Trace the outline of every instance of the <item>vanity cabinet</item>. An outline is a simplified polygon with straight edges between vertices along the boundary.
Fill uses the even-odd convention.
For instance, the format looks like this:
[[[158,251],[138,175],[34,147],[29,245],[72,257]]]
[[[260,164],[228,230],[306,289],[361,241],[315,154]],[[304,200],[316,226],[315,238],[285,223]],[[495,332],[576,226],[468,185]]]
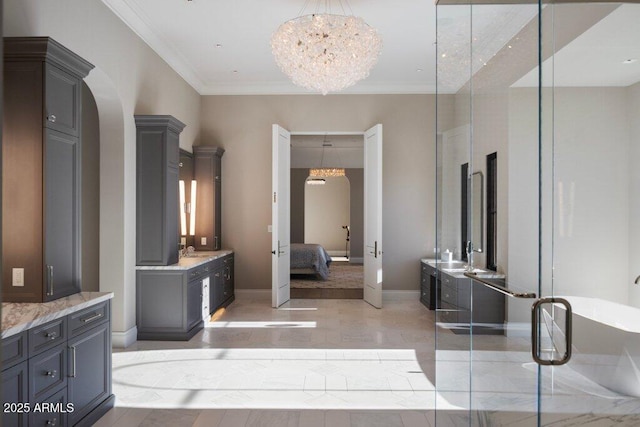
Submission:
[[[202,251],[213,251],[222,249],[221,222],[221,188],[222,184],[221,165],[221,159],[224,153],[224,149],[211,146],[193,146],[194,164],[194,174],[197,184],[196,223],[195,232],[196,230],[195,249]]]
[[[2,227],[3,242],[2,289],[4,302],[46,302],[80,292],[81,194],[80,170],[81,154],[81,96],[82,82],[93,66],[49,37],[19,38],[4,38],[4,116],[2,156],[3,186],[3,205],[11,208],[3,210]]]
[[[179,135],[186,126],[174,117],[166,115],[136,115],[137,163],[136,258],[136,265],[170,265],[178,262],[179,239],[179,195],[178,191],[179,173]]]
[[[113,406],[114,398],[111,392],[111,346],[110,301],[104,301],[9,337],[2,339],[2,384],[3,402],[29,406],[29,411],[20,412],[16,411],[3,412],[1,424],[9,426],[36,426],[45,425],[68,426],[91,426]],[[57,404],[54,411],[39,411],[37,406],[46,403]]]
[[[424,262],[421,263],[420,302],[431,310],[435,310],[439,305],[438,301],[439,299],[441,286],[439,277],[438,276],[435,267]]]
[[[221,307],[229,305],[234,299],[233,264],[233,255],[232,253],[190,268],[154,268],[137,270],[137,307],[136,314],[138,334],[138,340],[189,340],[204,327],[204,320],[208,320],[209,315]]]
[[[452,324],[452,332],[457,333],[469,333],[471,323],[473,327],[473,334],[503,334],[505,315],[505,296],[460,274],[449,274],[441,271],[442,282],[441,295],[441,311],[439,315],[439,322]]]

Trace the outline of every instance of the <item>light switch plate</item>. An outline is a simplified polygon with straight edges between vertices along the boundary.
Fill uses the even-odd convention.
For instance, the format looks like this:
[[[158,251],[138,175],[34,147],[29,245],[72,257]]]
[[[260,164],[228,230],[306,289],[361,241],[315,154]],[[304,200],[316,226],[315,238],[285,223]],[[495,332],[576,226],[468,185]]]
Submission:
[[[23,287],[24,285],[24,268],[12,268],[12,286],[17,287]]]
[[[268,233],[272,233],[272,225],[268,225],[267,229]]]
[[[201,237],[201,245],[203,246],[207,245],[207,238],[205,237]]]

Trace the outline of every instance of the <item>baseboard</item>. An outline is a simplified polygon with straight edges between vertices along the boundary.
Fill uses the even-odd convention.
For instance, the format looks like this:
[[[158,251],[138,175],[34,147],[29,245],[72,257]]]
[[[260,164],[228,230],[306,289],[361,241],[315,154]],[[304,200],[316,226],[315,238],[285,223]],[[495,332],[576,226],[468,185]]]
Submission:
[[[345,256],[345,251],[343,250],[327,250],[327,253],[331,256]]]
[[[420,290],[382,290],[383,301],[403,301],[412,300],[419,301],[420,297]]]
[[[349,263],[352,264],[363,264],[364,260],[364,258],[362,257],[353,257],[349,258]]]
[[[241,300],[245,300],[249,299],[256,300],[266,300],[271,301],[272,295],[272,289],[238,289],[236,288],[234,292],[236,299]]]
[[[505,333],[507,337],[527,337],[527,338],[531,336],[531,324],[527,322],[505,322]]]
[[[135,326],[127,331],[123,332],[112,331],[112,347],[117,348],[125,348],[129,346],[137,341],[137,327]]]

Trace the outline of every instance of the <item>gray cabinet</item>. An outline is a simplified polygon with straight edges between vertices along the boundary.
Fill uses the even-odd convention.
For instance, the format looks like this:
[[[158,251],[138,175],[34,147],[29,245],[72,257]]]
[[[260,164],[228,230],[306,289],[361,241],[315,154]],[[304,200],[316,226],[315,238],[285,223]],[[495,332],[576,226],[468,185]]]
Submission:
[[[111,394],[111,337],[109,323],[103,323],[98,326],[70,339],[68,344],[69,354],[69,368],[68,391],[69,401],[74,403],[74,411],[69,414],[70,424],[74,425],[85,417],[102,402],[109,398]],[[104,369],[106,365],[110,369]]]
[[[137,335],[138,340],[189,340],[203,328],[205,315],[203,311],[203,287],[208,281],[209,315],[219,308],[227,306],[235,300],[233,274],[233,253],[225,256],[196,266],[187,270],[171,269],[137,269],[136,305]]]
[[[136,302],[136,314],[138,334],[138,340],[188,340],[203,327],[201,299],[202,289],[202,276],[191,270],[137,270]]]
[[[26,360],[24,362],[2,371],[2,402],[8,404],[15,404],[16,406],[10,408],[8,412],[3,410],[2,419],[2,424],[8,426],[12,426],[20,427],[28,425],[28,414],[18,410],[22,404],[29,401],[28,396],[28,364]]]
[[[3,300],[9,302],[41,302],[54,300],[80,291],[80,152],[81,94],[82,80],[94,66],[48,37],[31,38],[4,38],[4,77],[3,178],[5,186],[3,205],[12,207],[3,211],[3,255],[2,282]],[[12,273],[14,269],[22,269],[25,284],[14,286]]]
[[[220,250],[222,246],[221,225],[221,188],[222,184],[221,165],[221,159],[224,152],[222,148],[210,146],[193,146],[194,160],[194,173],[197,184],[196,225],[195,229],[196,233],[195,246],[197,250]]]
[[[111,393],[111,347],[110,302],[105,301],[2,340],[3,358],[2,385],[3,401],[30,405],[30,413],[6,412],[2,414],[2,425],[13,426],[37,426],[41,425],[74,426],[91,426],[114,405],[114,397]],[[46,403],[57,404],[54,411],[35,411],[36,405]]]
[[[421,261],[420,301],[430,310],[434,310],[439,307],[439,303],[441,290],[441,282],[436,270],[435,267]]]
[[[441,296],[441,310],[439,321],[452,324],[452,332],[465,334],[470,332],[471,324],[473,329],[473,334],[503,334],[505,315],[505,296],[483,285],[463,276],[451,275],[441,272],[442,281]]]
[[[135,115],[137,131],[137,180],[136,265],[170,265],[178,262],[179,239],[179,196],[178,192],[179,170],[179,135],[185,125],[171,116],[149,116]]]

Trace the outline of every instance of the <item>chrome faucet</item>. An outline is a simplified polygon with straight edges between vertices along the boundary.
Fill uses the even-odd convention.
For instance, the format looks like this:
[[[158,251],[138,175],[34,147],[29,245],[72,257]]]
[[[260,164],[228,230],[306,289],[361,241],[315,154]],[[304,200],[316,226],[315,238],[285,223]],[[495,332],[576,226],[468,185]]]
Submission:
[[[474,268],[473,267],[473,245],[472,241],[467,241],[466,249],[467,261],[467,271],[469,272],[473,272]]]

